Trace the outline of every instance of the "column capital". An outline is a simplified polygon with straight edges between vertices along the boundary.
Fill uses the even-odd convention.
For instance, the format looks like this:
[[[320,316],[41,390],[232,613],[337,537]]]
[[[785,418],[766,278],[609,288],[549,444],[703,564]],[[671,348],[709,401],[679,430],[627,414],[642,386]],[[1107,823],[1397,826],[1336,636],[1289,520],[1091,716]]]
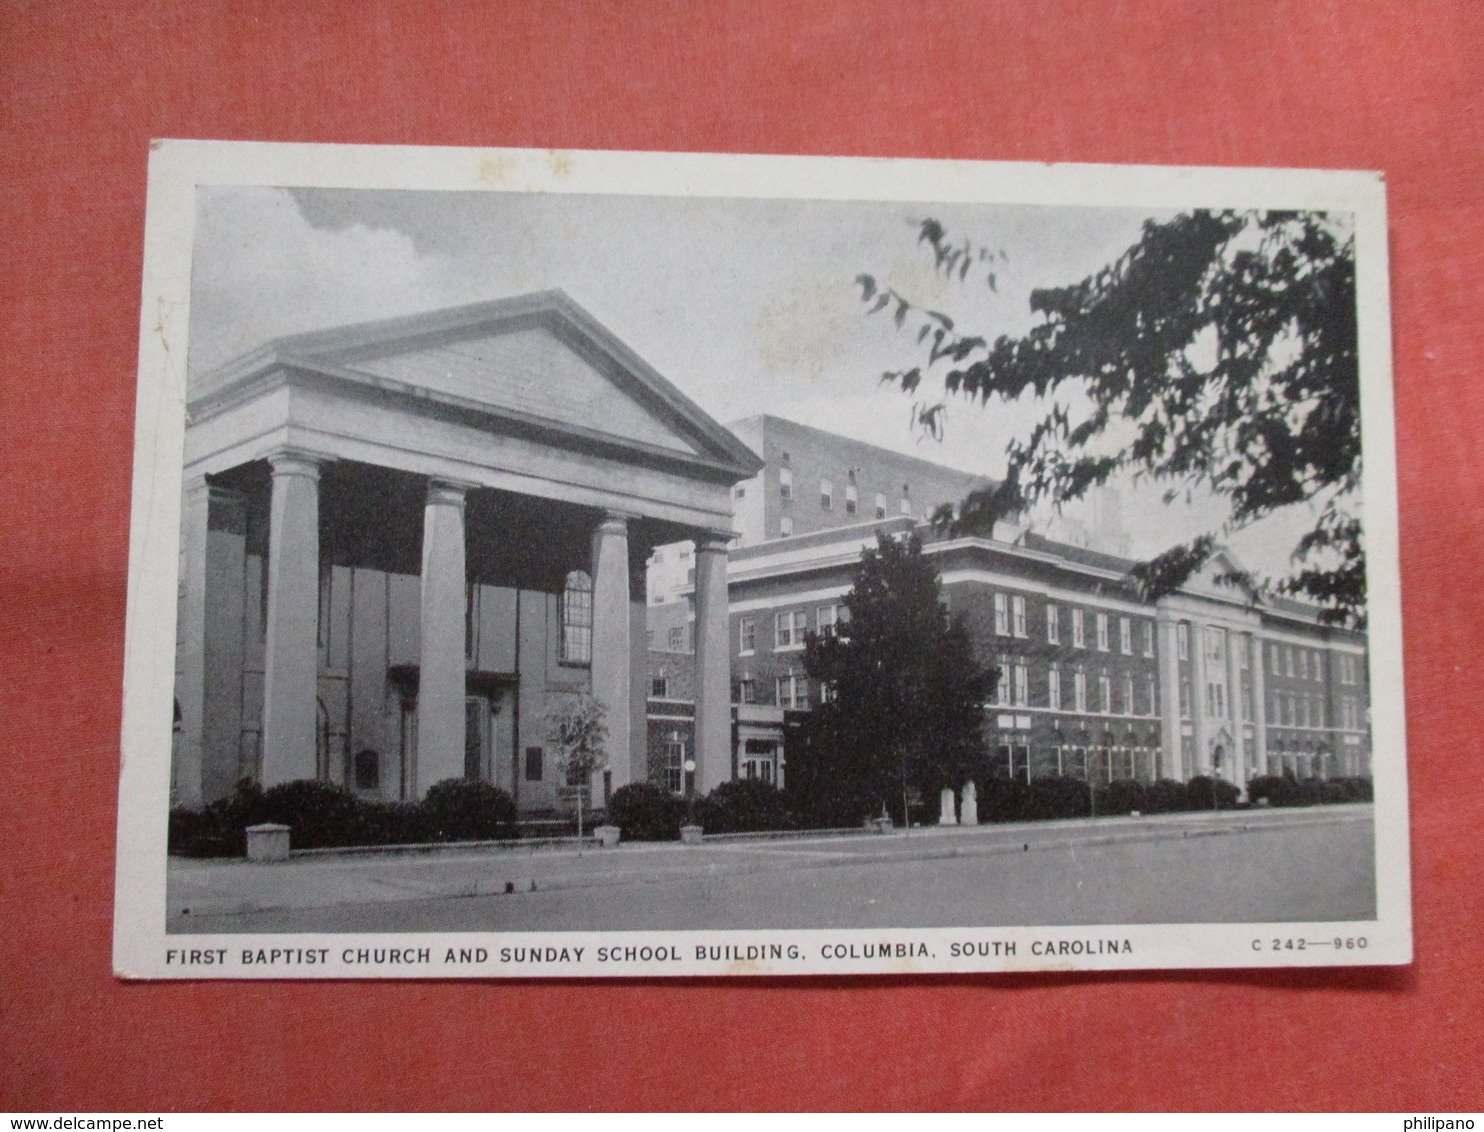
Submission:
[[[273,476],[299,476],[318,481],[321,464],[329,462],[332,458],[322,454],[303,449],[286,447],[272,451],[267,457]]]
[[[737,533],[731,530],[708,529],[696,532],[695,538],[696,553],[728,553],[731,544],[737,539]]]
[[[626,534],[629,523],[639,517],[630,513],[610,510],[606,511],[595,527],[595,532],[607,534]]]
[[[455,506],[461,508],[465,505],[467,493],[479,486],[471,482],[439,478],[430,478],[427,487],[427,503]]]

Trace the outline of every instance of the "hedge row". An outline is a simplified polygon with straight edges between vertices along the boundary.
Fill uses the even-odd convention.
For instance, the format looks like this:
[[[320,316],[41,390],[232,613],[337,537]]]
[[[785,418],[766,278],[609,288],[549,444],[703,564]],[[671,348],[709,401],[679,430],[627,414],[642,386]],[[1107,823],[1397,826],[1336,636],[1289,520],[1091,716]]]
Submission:
[[[1373,800],[1372,779],[1363,777],[1324,779],[1309,778],[1300,780],[1283,776],[1260,776],[1251,780],[1248,787],[1249,795],[1254,803],[1264,799],[1269,805],[1286,807],[1358,802],[1369,802]]]
[[[688,815],[707,833],[728,833],[794,829],[800,824],[784,793],[761,780],[740,780],[721,783],[709,794],[690,803],[651,783],[632,784],[615,790],[608,805],[607,820],[620,828],[622,840],[676,840]]]
[[[1073,777],[1047,777],[1026,782],[1022,779],[989,779],[980,784],[978,809],[981,821],[1002,822],[1049,820],[1132,813],[1136,811],[1145,814],[1235,808],[1240,794],[1239,789],[1223,780],[1199,776],[1185,783],[1164,779],[1149,783],[1124,778],[1092,787],[1085,780]]]
[[[508,793],[488,783],[451,779],[433,785],[421,801],[413,803],[367,801],[342,788],[314,780],[293,781],[264,790],[250,780],[239,783],[233,794],[200,810],[177,808],[170,813],[169,852],[191,857],[242,856],[245,852],[245,828],[268,822],[289,825],[294,849],[510,839],[518,836],[515,804]]]

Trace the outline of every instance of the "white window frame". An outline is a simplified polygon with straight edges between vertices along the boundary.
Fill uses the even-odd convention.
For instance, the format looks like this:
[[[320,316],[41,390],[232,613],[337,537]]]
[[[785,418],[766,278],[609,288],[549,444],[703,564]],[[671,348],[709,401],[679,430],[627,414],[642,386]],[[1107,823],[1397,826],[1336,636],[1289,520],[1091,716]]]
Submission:
[[[1061,711],[1061,669],[1054,663],[1048,667],[1048,708],[1053,711]]]
[[[1111,677],[1105,670],[1099,673],[1098,685],[1100,710],[1101,714],[1112,714],[1112,686]]]
[[[1155,640],[1154,623],[1146,620],[1143,624],[1143,632],[1144,636],[1143,647],[1143,656],[1146,658],[1152,658],[1155,654]]]
[[[832,510],[833,504],[833,484],[831,480],[827,478],[821,478],[820,483],[820,499],[821,509],[827,511]]]
[[[1007,593],[997,592],[993,595],[994,629],[996,636],[1008,636],[1010,632],[1009,625],[1009,602]]]
[[[1132,622],[1127,616],[1119,618],[1120,651],[1122,655],[1132,655],[1133,651],[1132,642]]]
[[[1059,607],[1054,603],[1049,603],[1046,607],[1046,627],[1047,643],[1055,645],[1060,644]]]
[[[791,610],[775,613],[775,651],[789,651],[802,649],[804,645],[803,637],[807,630],[807,610]]]
[[[794,532],[793,521],[791,516],[785,515],[780,517],[779,522],[779,535],[783,538],[792,537]]]
[[[754,617],[741,617],[739,621],[739,656],[749,656],[755,654],[756,640],[756,622]]]
[[[847,482],[845,489],[845,506],[846,514],[851,515],[856,514],[858,509],[858,491],[855,482]]]
[[[887,516],[887,508],[886,497],[884,493],[878,492],[875,495],[875,515],[878,520],[884,520]]]
[[[1106,652],[1110,651],[1109,630],[1109,619],[1107,613],[1096,613],[1096,638],[1098,651]]]
[[[1072,613],[1072,648],[1085,648],[1085,611],[1080,608],[1073,608]]]
[[[1074,710],[1079,713],[1086,713],[1087,707],[1086,673],[1083,669],[1079,668],[1074,671]]]
[[[780,498],[785,501],[791,501],[793,497],[793,476],[791,468],[783,467],[779,469],[779,480]]]
[[[816,630],[822,638],[834,638],[838,621],[839,605],[826,605],[817,607],[816,612]]]
[[[1014,595],[1011,600],[1012,614],[1012,634],[1017,638],[1027,638],[1026,598],[1021,595]]]
[[[1023,660],[1017,660],[1013,667],[1013,704],[1018,707],[1028,705],[1028,669]]]

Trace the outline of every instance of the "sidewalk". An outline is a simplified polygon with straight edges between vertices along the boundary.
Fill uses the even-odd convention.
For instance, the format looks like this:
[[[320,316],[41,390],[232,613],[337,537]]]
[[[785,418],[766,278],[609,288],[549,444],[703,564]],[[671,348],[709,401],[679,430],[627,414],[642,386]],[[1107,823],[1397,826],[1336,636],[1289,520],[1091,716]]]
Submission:
[[[434,852],[306,856],[271,865],[238,860],[168,860],[167,922],[177,930],[192,916],[244,915],[258,912],[477,897],[601,887],[608,888],[758,873],[857,866],[875,862],[931,861],[1117,844],[1225,836],[1305,826],[1342,825],[1373,821],[1372,805],[1356,804],[1321,808],[1227,811],[954,827],[928,827],[890,833],[707,841],[701,845],[633,842],[609,849],[525,848],[448,849]]]

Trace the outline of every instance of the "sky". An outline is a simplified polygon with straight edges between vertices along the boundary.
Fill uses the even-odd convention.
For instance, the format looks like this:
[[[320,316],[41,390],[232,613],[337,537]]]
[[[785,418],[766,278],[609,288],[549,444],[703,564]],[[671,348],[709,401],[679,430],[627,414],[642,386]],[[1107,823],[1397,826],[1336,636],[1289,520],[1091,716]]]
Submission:
[[[951,401],[942,438],[924,437],[913,424],[910,397],[879,382],[883,371],[919,365],[924,356],[887,315],[869,316],[854,280],[864,271],[988,338],[1025,332],[1035,321],[1028,302],[1032,288],[1076,282],[1110,262],[1136,241],[1148,214],[1129,209],[551,194],[204,187],[200,189],[191,288],[189,372],[200,374],[277,336],[560,287],[716,419],[725,422],[765,412],[980,474],[1002,476],[1007,442],[1041,416],[1039,405]],[[1123,518],[1135,555],[1150,555],[1221,520],[1209,500],[1165,505],[1160,488],[1122,484]],[[1001,252],[994,291],[974,275],[961,285],[934,273],[930,250],[917,241],[919,221],[935,217],[953,234]],[[1282,572],[1295,538],[1313,518],[1285,515],[1231,540],[1240,561],[1259,572]]]

